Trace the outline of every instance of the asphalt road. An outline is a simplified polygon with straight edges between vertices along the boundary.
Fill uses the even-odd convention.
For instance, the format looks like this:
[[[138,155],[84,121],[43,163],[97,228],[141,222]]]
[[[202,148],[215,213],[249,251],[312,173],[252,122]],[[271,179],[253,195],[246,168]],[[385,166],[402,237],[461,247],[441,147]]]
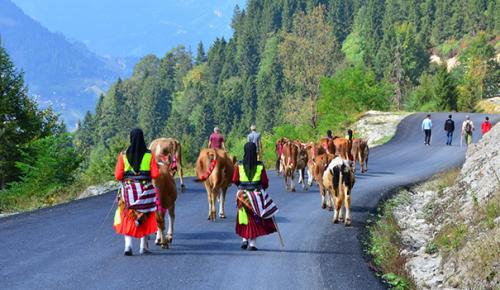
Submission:
[[[394,138],[388,144],[371,149],[368,174],[358,174],[352,197],[352,228],[331,224],[332,213],[320,209],[320,197],[317,186],[304,193],[299,186],[296,193],[285,192],[283,181],[275,172],[269,172],[271,186],[269,191],[280,209],[277,219],[285,241],[285,248],[281,250],[277,235],[266,236],[257,241],[258,252],[241,251],[239,239],[234,232],[235,222],[235,186],[230,189],[226,206],[227,219],[210,222],[206,220],[208,208],[206,194],[201,184],[194,183],[189,179],[186,184],[187,192],[181,194],[177,202],[176,228],[173,245],[167,251],[152,245],[153,254],[129,257],[123,256],[123,238],[112,231],[112,214],[105,222],[105,226],[98,230],[113,202],[114,193],[0,219],[0,289],[231,289],[381,289],[386,288],[370,270],[363,256],[358,236],[370,211],[374,210],[381,197],[395,187],[421,181],[441,171],[460,165],[464,160],[465,147],[460,148],[458,129],[452,147],[445,146],[445,135],[442,130],[447,114],[433,114],[434,129],[431,146],[423,146],[424,134],[419,130],[424,114],[414,114],[403,120]],[[480,137],[479,125],[484,115],[472,114],[476,126],[475,141]],[[465,115],[456,113],[454,118],[459,128]],[[134,244],[134,254],[138,253],[139,244],[137,239]],[[495,123],[500,119],[498,115],[493,117]]]

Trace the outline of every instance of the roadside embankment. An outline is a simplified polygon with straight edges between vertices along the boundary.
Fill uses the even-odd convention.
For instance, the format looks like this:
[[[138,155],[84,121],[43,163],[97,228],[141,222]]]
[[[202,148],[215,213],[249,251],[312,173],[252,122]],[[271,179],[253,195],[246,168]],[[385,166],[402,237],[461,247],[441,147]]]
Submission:
[[[368,111],[362,115],[354,125],[354,131],[358,137],[365,139],[370,147],[384,144],[394,136],[398,125],[405,117],[411,114],[406,112],[390,112],[372,111]]]
[[[500,285],[500,177],[500,147],[498,143],[500,136],[500,126],[497,125],[477,143],[468,148],[465,162],[461,168],[444,173],[425,183],[405,189],[382,205],[377,222],[369,226],[367,251],[373,258],[373,262],[379,271],[385,273],[384,277],[389,283],[402,289],[415,287],[419,289],[497,289]]]

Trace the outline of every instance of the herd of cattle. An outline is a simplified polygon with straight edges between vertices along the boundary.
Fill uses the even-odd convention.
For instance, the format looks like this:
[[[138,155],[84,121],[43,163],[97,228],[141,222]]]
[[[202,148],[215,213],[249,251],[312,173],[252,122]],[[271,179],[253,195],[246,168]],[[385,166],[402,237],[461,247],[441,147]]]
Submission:
[[[284,138],[279,139],[276,143],[276,168],[279,174],[284,175],[286,191],[295,191],[294,177],[297,171],[299,172],[299,182],[306,191],[316,180],[321,194],[321,207],[334,211],[333,222],[337,223],[343,220],[342,213],[342,204],[345,208],[345,225],[350,226],[350,209],[351,191],[355,180],[356,162],[360,163],[361,172],[367,172],[369,150],[367,142],[361,139],[351,139],[337,137],[332,139],[322,138],[319,143],[294,141]],[[181,145],[178,140],[170,138],[160,138],[153,141],[149,147],[159,166],[160,172],[160,177],[154,181],[159,193],[159,203],[162,209],[156,212],[158,227],[156,239],[156,244],[167,249],[173,238],[175,214],[175,202],[177,198],[177,193],[174,176],[178,172],[182,191],[184,191]],[[208,214],[208,220],[215,221],[216,217],[216,200],[219,204],[219,217],[225,219],[224,206],[227,190],[231,185],[236,161],[236,157],[231,158],[224,150],[216,149],[202,149],[195,164],[197,177],[196,181],[203,182],[207,192],[209,209]],[[167,210],[169,215],[169,225],[165,234],[165,215]],[[307,183],[304,179],[306,170],[308,177]]]

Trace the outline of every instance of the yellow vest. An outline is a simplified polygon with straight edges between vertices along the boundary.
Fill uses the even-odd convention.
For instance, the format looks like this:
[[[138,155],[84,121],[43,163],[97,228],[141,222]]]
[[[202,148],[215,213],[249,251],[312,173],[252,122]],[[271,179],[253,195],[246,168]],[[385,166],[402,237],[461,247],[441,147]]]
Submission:
[[[127,158],[126,154],[123,154],[124,166],[124,174],[126,177],[135,176],[133,177],[151,178],[150,173],[150,165],[152,158],[152,154],[150,153],[145,153],[141,161],[139,172],[135,172],[129,162]]]
[[[260,189],[261,183],[261,178],[264,167],[262,164],[258,164],[256,168],[256,171],[251,181],[245,173],[244,166],[241,164],[238,165],[239,173],[239,177],[240,183],[239,188],[243,189],[250,190]]]

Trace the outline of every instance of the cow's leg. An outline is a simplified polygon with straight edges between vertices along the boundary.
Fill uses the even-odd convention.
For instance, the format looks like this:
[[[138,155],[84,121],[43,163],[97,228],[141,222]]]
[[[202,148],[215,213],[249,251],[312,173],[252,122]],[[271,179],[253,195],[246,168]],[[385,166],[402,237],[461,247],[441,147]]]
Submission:
[[[294,179],[295,171],[291,170],[290,169],[291,173],[291,191],[293,192],[297,191],[295,189],[295,184]]]
[[[211,188],[207,185],[206,186],[207,193],[208,207],[208,220],[211,220],[212,204],[212,192]]]
[[[361,173],[362,173],[366,172],[364,170],[364,162],[361,150],[360,150],[358,154],[355,158],[356,159],[354,160],[359,159]],[[356,172],[356,167],[354,167],[354,172]]]
[[[303,181],[303,176],[304,172],[303,174],[303,169],[299,169],[298,172],[299,170],[299,178],[298,182],[299,184],[303,184],[304,186]]]
[[[342,202],[340,191],[339,193],[338,190],[339,189],[335,190],[334,201],[334,213],[332,222],[334,223],[338,223],[339,222],[339,218],[341,214],[341,210]]]
[[[307,170],[308,178],[308,186],[311,187],[313,183],[313,175],[312,170],[309,169],[309,166]]]
[[[287,191],[289,191],[288,180],[288,172],[284,172],[283,176],[284,174],[285,189]]]
[[[351,200],[350,191],[347,186],[346,186],[344,190],[345,194],[345,200],[344,205],[346,213],[345,222],[345,226],[349,226],[351,225],[350,210]]]
[[[213,189],[211,191],[211,205],[210,220],[215,222],[216,218],[216,202],[218,198],[219,193],[217,190]]]
[[[329,212],[334,210],[334,195],[333,190],[330,190],[326,192],[327,204]]]
[[[179,161],[178,165],[179,169],[179,178],[181,186],[181,192],[184,192],[185,191],[185,187],[183,179],[183,170],[182,166]]]
[[[173,239],[174,228],[175,216],[175,202],[169,210],[168,208],[169,220],[169,224],[166,239],[167,243],[171,243]]]
[[[219,217],[223,219],[225,219],[226,218],[224,209],[226,194],[227,188],[223,188],[219,200]]]
[[[319,185],[319,189],[321,196],[321,208],[324,209],[327,207],[327,201],[325,196],[326,194],[326,190],[323,186]]]
[[[163,213],[159,210],[158,209],[155,213],[156,220],[157,222],[157,228],[158,226],[155,242],[155,244],[162,247],[165,241],[165,217]]]
[[[344,219],[344,215],[343,214],[342,208],[344,204],[345,196],[344,190],[345,186],[344,185],[340,185],[340,186],[338,194],[338,204],[337,206],[339,210],[338,217],[338,219],[341,223]]]
[[[365,155],[366,153],[365,164],[365,172],[369,171],[368,170],[368,161],[369,153],[369,149],[368,147],[364,150],[366,150]]]

